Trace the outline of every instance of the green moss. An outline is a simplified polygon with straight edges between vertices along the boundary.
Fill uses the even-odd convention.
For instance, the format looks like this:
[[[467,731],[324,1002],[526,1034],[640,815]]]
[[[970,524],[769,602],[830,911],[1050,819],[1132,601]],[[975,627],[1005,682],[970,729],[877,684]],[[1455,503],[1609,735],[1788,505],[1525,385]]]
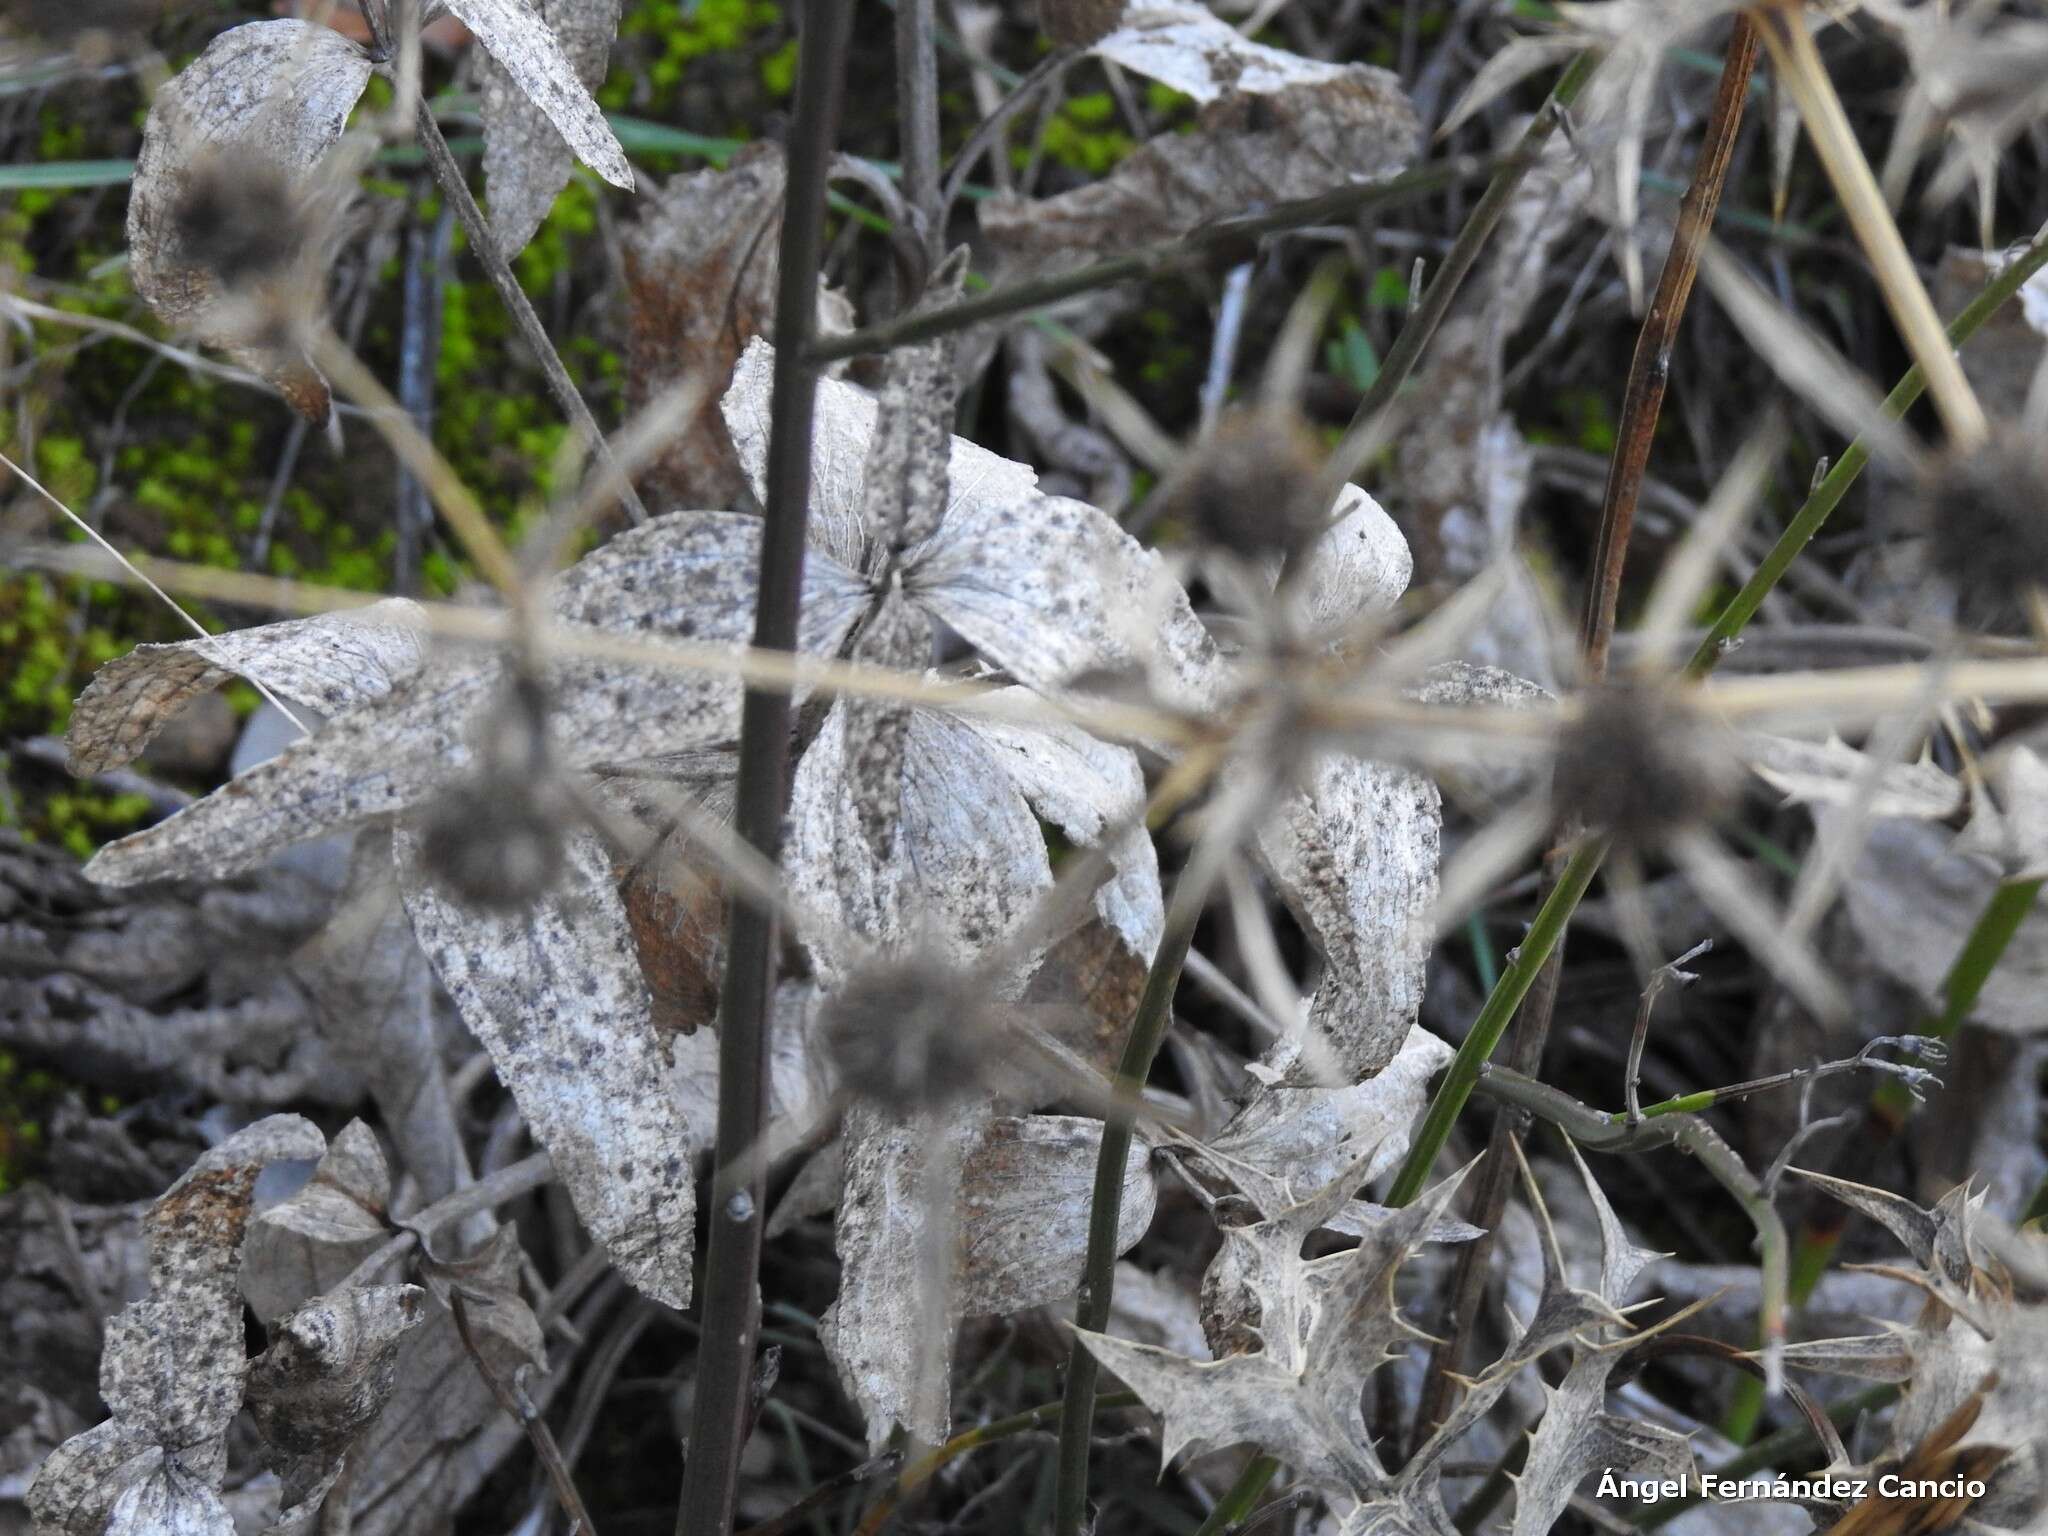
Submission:
[[[1106,91],[1069,96],[1045,127],[1043,145],[1046,158],[1092,176],[1104,175],[1133,150],[1133,140],[1117,124],[1114,101]],[[1021,170],[1030,160],[1030,150],[1021,144],[1012,150],[1013,161]]]

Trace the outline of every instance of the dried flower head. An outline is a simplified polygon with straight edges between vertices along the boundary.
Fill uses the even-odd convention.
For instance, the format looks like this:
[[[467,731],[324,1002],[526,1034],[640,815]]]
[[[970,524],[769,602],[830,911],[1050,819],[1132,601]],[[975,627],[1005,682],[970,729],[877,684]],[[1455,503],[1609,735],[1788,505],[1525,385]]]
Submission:
[[[1114,31],[1121,24],[1126,6],[1125,0],[1039,0],[1040,25],[1054,42],[1067,47],[1088,47]]]
[[[1314,436],[1293,410],[1265,405],[1225,413],[1162,490],[1162,512],[1186,525],[1201,542],[1245,559],[1293,556],[1305,548],[1324,530],[1326,509],[1316,503],[1324,457]]]
[[[1560,736],[1554,757],[1552,797],[1559,818],[1609,834],[1629,849],[1652,846],[1680,827],[1711,822],[1728,809],[1740,783],[1740,764],[1715,726],[1673,689],[1647,682],[1621,681],[1604,684],[1589,693]]]
[[[1955,452],[1942,459],[1919,489],[1917,511],[1925,521],[1936,566],[1960,587],[1966,612],[1981,623],[2001,623],[2017,617],[2021,600],[2032,587],[2048,585],[2048,444],[2032,439],[2014,425],[2005,425],[1981,446]]]
[[[910,959],[885,963],[858,974],[822,1007],[819,1024],[821,1045],[845,1091],[899,1119],[952,1106],[985,1091],[992,1064],[992,1021],[980,983],[934,961]]]
[[[280,168],[269,164],[232,165],[224,156],[213,155],[199,161],[183,185],[169,215],[175,259],[208,274],[224,291],[234,293],[290,274],[299,253],[308,244],[308,221],[302,199]]]
[[[558,884],[566,864],[564,839],[569,812],[548,748],[544,693],[532,679],[520,678],[483,722],[474,772],[439,795],[426,810],[420,830],[422,857],[433,875],[463,901],[492,911],[523,909]]]

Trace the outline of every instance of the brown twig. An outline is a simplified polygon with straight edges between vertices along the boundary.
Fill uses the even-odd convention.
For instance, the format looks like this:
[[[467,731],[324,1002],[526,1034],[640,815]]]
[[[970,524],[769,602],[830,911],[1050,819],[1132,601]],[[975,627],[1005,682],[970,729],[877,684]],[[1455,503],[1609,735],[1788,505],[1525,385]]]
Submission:
[[[465,1300],[459,1288],[450,1292],[450,1306],[459,1335],[480,1376],[502,1408],[522,1426],[544,1468],[562,1508],[572,1521],[571,1536],[596,1536],[595,1527],[583,1503],[544,1418],[491,1368],[475,1339],[468,1320]]]
[[[1682,201],[1664,266],[1634,350],[1602,511],[1596,557],[1581,628],[1585,682],[1594,684],[1605,675],[1630,535],[1663,400],[1672,351],[1725,182],[1759,48],[1758,32],[1746,15],[1736,19],[1690,186]],[[1448,1411],[1458,1353],[1472,1331],[1484,1289],[1493,1231],[1499,1224],[1512,1182],[1512,1146],[1524,1118],[1518,1108],[1505,1105],[1496,1113],[1468,1216],[1483,1235],[1461,1248],[1444,1322],[1432,1347],[1411,1443],[1419,1445]],[[1507,1065],[1528,1077],[1539,1076],[1561,972],[1563,944],[1561,935],[1534,981],[1511,1035]]]

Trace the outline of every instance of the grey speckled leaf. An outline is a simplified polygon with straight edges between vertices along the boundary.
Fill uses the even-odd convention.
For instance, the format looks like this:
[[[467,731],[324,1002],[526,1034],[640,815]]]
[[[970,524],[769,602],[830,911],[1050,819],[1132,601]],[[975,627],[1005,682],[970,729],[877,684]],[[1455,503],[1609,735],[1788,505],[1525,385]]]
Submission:
[[[655,1299],[680,1308],[689,1302],[694,1224],[691,1135],[672,1085],[667,1041],[657,1029],[607,852],[589,833],[569,840],[564,881],[527,911],[506,915],[464,909],[421,869],[416,838],[401,833],[397,843],[402,882],[417,935],[471,1029],[489,1050],[536,1138],[549,1152],[583,1222],[633,1284]]]
[[[852,795],[847,702],[837,703],[797,769],[792,792],[792,819],[785,864],[794,901],[817,918],[803,937],[821,977],[832,986],[881,950],[930,943],[933,956],[966,967],[1010,931],[1052,881],[1041,830],[1024,797],[1009,780],[987,744],[960,721],[930,710],[912,709],[904,745],[896,851],[886,863],[873,856]]]
[[[37,1536],[102,1536],[111,1507],[126,1489],[161,1464],[161,1451],[152,1437],[138,1425],[111,1418],[64,1441],[44,1460],[27,1494],[27,1505],[34,1519]]]
[[[1512,1536],[1543,1536],[1562,1516],[1580,1482],[1594,1472],[1610,1470],[1619,1478],[1692,1479],[1696,1469],[1689,1440],[1677,1431],[1602,1411],[1608,1375],[1618,1361],[1616,1353],[1578,1346],[1563,1382],[1557,1388],[1543,1383],[1546,1410],[1532,1437],[1523,1471],[1517,1481]]]
[[[341,1281],[391,1234],[386,1218],[390,1192],[390,1173],[375,1134],[361,1120],[351,1120],[333,1139],[309,1182],[295,1194],[258,1215],[248,1228],[241,1279],[242,1293],[265,1326]]]
[[[1390,611],[1406,590],[1413,572],[1413,558],[1405,537],[1380,504],[1358,486],[1346,483],[1332,509],[1331,525],[1311,549],[1292,601],[1310,632],[1332,637],[1362,617]]]
[[[632,192],[635,184],[631,166],[603,114],[547,20],[524,0],[441,0],[446,9],[468,26],[491,56],[547,118],[578,157],[614,186]]]
[[[906,591],[972,643],[986,658],[1039,692],[1053,691],[1086,673],[1140,671],[1168,701],[1196,708],[1212,702],[1219,676],[1217,649],[1157,554],[1142,547],[1102,511],[1085,503],[1035,493],[1015,502],[957,500],[935,537],[907,557]]]
[[[67,734],[68,766],[75,775],[97,774],[121,766],[142,752],[161,727],[194,699],[234,678],[255,679],[288,702],[331,716],[388,693],[418,672],[425,658],[419,607],[406,599],[386,599],[359,610],[259,626],[170,644],[144,644],[102,666],[75,704]]]
[[[838,380],[824,379],[819,384],[812,453],[813,471],[809,526],[811,543],[853,570],[864,568],[868,537],[861,523],[869,445],[874,433],[878,402],[869,392]],[[720,406],[741,465],[757,497],[764,497],[774,356],[773,346],[758,337],[747,346]],[[956,436],[951,438],[946,521],[975,509],[1006,506],[1033,492],[1037,483],[1035,470]]]
[[[123,1492],[115,1502],[106,1525],[106,1536],[234,1536],[235,1524],[216,1490],[201,1478],[186,1470],[176,1459],[165,1457],[157,1468]]]
[[[416,1285],[397,1284],[363,1287],[315,1298],[274,1324],[267,1349],[249,1365],[248,1397],[259,1431],[278,1456],[339,1458],[374,1418],[393,1390],[399,1341],[424,1320],[424,1291]]]
[[[1418,1014],[1431,935],[1428,916],[1436,900],[1441,821],[1440,795],[1432,782],[1404,769],[1349,757],[1325,756],[1316,761],[1304,788],[1291,794],[1259,833],[1257,852],[1286,902],[1326,961],[1327,971],[1309,1010],[1309,1023],[1346,1082],[1368,1077],[1392,1060],[1408,1039]],[[1287,1068],[1292,1080],[1307,1081],[1307,1063],[1323,1055],[1291,1039],[1277,1042],[1268,1065]]]
[[[480,63],[485,184],[493,236],[508,259],[524,248],[547,215],[573,170],[575,155],[546,112],[517,84],[504,64],[488,53]],[[540,15],[555,34],[582,87],[591,92],[601,85],[620,14],[619,0],[538,0]]]
[[[160,824],[109,845],[87,866],[90,879],[117,886],[165,877],[224,876],[248,868],[281,847],[405,811],[425,801],[472,760],[471,734],[478,711],[501,694],[503,667],[496,658],[471,650],[433,658],[408,685],[346,712],[272,759]],[[761,520],[739,514],[680,512],[622,534],[561,574],[548,596],[553,618],[615,634],[738,646],[750,642]],[[742,687],[733,676],[575,660],[549,668],[558,703],[551,723],[562,758],[571,768],[625,762],[727,741],[737,734]],[[806,562],[800,649],[812,654],[834,654],[866,599],[862,582],[822,554]]]
[[[1791,801],[1813,805],[1862,805],[1871,816],[1945,820],[1961,809],[1966,795],[1962,783],[1932,763],[1879,762],[1836,737],[1817,743],[1750,731],[1742,736],[1742,756],[1754,772]]]

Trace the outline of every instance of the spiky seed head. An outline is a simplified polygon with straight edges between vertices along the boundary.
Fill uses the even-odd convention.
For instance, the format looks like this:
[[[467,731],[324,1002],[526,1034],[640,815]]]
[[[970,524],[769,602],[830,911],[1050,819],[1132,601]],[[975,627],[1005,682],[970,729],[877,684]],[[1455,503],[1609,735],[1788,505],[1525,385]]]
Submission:
[[[1258,406],[1225,413],[1162,490],[1162,513],[1186,525],[1200,542],[1245,559],[1291,556],[1306,548],[1322,532],[1324,508],[1316,504],[1323,458],[1318,442],[1299,416],[1285,408]]]
[[[1650,847],[1679,827],[1713,821],[1729,809],[1740,785],[1740,766],[1722,730],[1672,688],[1651,682],[1608,682],[1589,691],[1559,737],[1553,767],[1552,801],[1559,819],[1612,835],[1624,847]]]
[[[993,1024],[983,987],[943,964],[914,958],[877,965],[857,975],[823,1004],[819,1024],[821,1045],[844,1090],[898,1119],[947,1108],[983,1092],[992,1068]]]
[[[2022,599],[2034,586],[2048,586],[2048,443],[2030,437],[2013,424],[2003,424],[1983,445],[1947,454],[1919,489],[1918,510],[1926,525],[1935,566],[1958,585],[1967,618],[1988,625],[2010,623],[2020,616]]]
[[[531,905],[559,882],[566,862],[565,827],[571,818],[551,762],[546,736],[544,697],[537,685],[521,679],[484,719],[478,742],[476,769],[436,797],[425,810],[420,834],[422,858],[435,879],[468,904],[492,911],[516,911]]]

